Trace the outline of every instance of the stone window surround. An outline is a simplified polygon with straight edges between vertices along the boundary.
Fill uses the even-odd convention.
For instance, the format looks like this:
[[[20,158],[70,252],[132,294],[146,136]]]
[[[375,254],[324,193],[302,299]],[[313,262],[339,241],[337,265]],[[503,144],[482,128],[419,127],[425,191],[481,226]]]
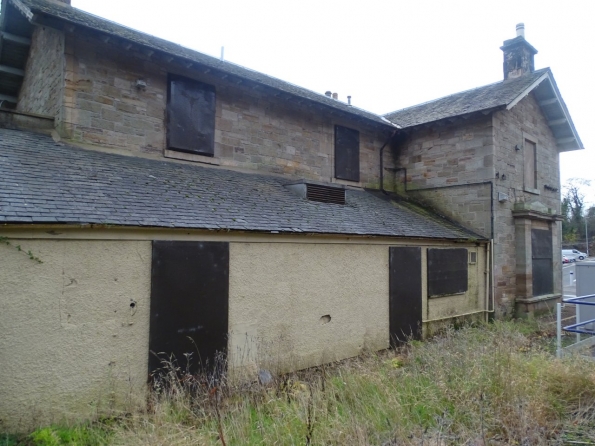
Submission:
[[[525,160],[524,150],[526,150],[526,146],[525,141],[529,141],[535,144],[535,175],[537,176],[538,171],[537,170],[537,159],[539,151],[539,143],[537,138],[532,135],[528,133],[523,131],[522,133],[523,139],[523,190],[526,192],[537,195],[540,195],[539,187],[535,188],[531,188],[526,186],[524,175],[525,174],[525,170],[524,166]],[[537,178],[536,181],[537,184]],[[539,186],[539,184],[536,185]]]
[[[554,238],[556,232],[555,223],[562,220],[561,216],[529,210],[515,210],[513,216],[515,225],[516,269],[516,303],[529,305],[530,307],[536,303],[546,301],[558,299],[561,296],[554,287],[554,294],[549,295],[533,296],[532,277],[532,260],[531,229],[538,224],[542,225],[546,224]]]

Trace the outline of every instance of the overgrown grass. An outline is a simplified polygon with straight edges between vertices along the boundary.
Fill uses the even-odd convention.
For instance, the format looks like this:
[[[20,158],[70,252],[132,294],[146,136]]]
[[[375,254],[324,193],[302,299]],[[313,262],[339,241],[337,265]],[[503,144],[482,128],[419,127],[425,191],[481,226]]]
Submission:
[[[151,394],[148,412],[133,414],[110,423],[100,422],[69,428],[49,427],[32,432],[21,444],[46,445],[80,444],[151,445],[275,445],[397,445],[406,444],[445,445],[564,444],[564,439],[595,445],[595,363],[579,357],[559,360],[551,354],[549,338],[535,323],[498,322],[493,324],[450,331],[428,342],[412,342],[400,350],[369,354],[342,362],[280,377],[266,387],[257,383],[208,386],[203,379],[185,377],[181,379],[170,373],[167,385]],[[0,445],[12,445],[9,440]]]

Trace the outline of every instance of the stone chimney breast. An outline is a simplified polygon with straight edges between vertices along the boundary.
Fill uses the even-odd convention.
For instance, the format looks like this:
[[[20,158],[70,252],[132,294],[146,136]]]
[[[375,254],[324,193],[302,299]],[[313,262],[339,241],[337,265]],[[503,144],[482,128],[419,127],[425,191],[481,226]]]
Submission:
[[[516,78],[526,74],[532,73],[535,70],[534,65],[534,55],[537,54],[537,50],[525,40],[525,28],[523,23],[516,24],[517,35],[514,39],[505,40],[500,48],[503,52],[504,60],[503,65],[504,79]]]

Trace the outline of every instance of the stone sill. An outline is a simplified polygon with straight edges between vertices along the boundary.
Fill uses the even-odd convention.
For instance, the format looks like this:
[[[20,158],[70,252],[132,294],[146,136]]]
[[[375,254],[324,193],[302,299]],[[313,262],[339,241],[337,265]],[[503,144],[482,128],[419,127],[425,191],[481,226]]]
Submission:
[[[526,192],[537,195],[540,195],[540,190],[526,187],[524,189],[525,193]]]
[[[361,181],[359,182],[352,181],[339,179],[335,178],[331,178],[331,183],[335,183],[341,185],[350,186],[359,188],[363,188],[363,185]]]
[[[560,299],[562,296],[562,294],[548,294],[550,295],[534,296],[536,297],[526,298],[516,298],[516,303],[519,304],[519,303],[524,304],[529,304],[548,301]]]
[[[181,152],[165,149],[164,152],[164,157],[173,159],[180,160],[195,162],[214,165],[221,165],[220,158],[219,158]]]

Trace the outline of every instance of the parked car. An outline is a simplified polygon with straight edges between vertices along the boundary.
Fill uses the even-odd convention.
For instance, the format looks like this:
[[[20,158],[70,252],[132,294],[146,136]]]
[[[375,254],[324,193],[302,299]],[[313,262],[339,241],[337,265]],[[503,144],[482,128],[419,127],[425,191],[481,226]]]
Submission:
[[[572,257],[579,260],[583,260],[587,258],[586,254],[575,249],[563,249],[561,254],[568,256],[569,258]]]
[[[563,264],[570,263],[570,262],[569,258],[565,255],[562,255],[562,262]]]

